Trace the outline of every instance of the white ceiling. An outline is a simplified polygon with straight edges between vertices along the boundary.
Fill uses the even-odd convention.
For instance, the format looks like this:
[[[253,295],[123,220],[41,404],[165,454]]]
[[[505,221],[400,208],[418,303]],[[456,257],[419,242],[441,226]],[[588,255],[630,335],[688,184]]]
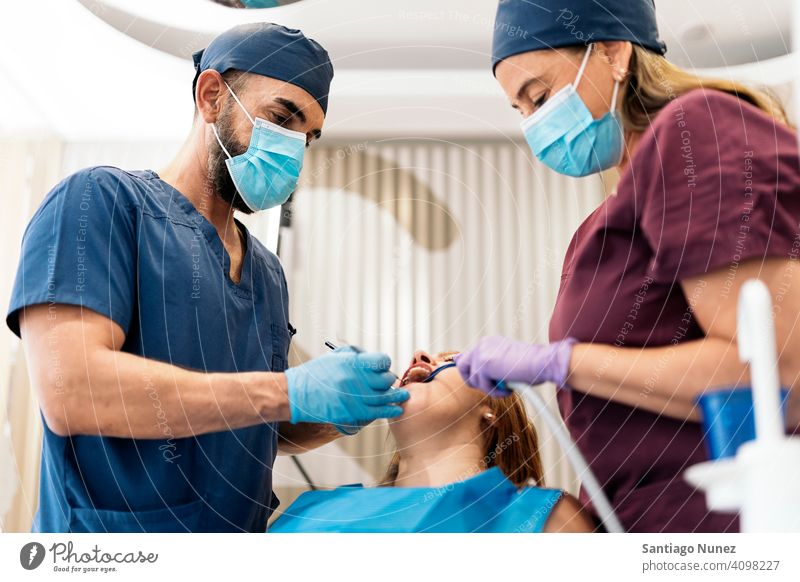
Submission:
[[[384,0],[309,0],[271,10],[230,10],[204,0],[6,0],[0,8],[0,89],[4,106],[0,110],[0,132],[49,131],[68,139],[177,140],[187,131],[192,117],[190,55],[215,34],[243,20],[273,20],[300,28],[327,47],[337,68],[326,134],[357,135],[389,122],[399,131],[411,127],[476,133],[476,123],[492,130],[515,131],[518,123],[487,69],[495,0],[404,0],[395,4]],[[785,53],[789,44],[790,0],[657,0],[662,34],[669,46],[668,57],[682,64],[706,67],[761,60]],[[124,35],[103,20],[139,39]],[[783,75],[794,69],[783,64]]]
[[[656,0],[660,31],[668,46],[668,57],[673,61],[684,66],[700,68],[728,66],[761,61],[785,54],[791,50],[792,0]]]
[[[307,0],[293,5],[266,10],[230,10],[204,0],[110,0],[79,0],[106,21],[146,44],[183,57],[203,46],[217,33],[238,22],[269,19],[302,29],[319,40],[336,56],[338,67],[375,69],[396,68],[458,68],[481,69],[488,61],[496,2],[492,0],[405,0],[398,2],[359,0]],[[683,65],[697,67],[732,65],[772,58],[786,53],[790,44],[791,0],[660,0],[657,4],[660,31],[671,50],[671,58]]]

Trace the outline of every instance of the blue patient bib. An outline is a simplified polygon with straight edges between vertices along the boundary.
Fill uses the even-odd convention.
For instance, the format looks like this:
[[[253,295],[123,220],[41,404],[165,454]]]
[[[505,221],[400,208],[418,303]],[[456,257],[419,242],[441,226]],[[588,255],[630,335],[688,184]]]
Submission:
[[[347,486],[328,491],[312,491],[304,493],[281,515],[269,529],[270,533],[319,533],[323,532],[356,533],[404,533],[427,532],[450,533],[470,532],[477,533],[532,533],[541,532],[552,510],[562,495],[562,491],[535,487],[519,489],[507,479],[499,468],[495,467],[467,480],[433,488],[379,487]]]

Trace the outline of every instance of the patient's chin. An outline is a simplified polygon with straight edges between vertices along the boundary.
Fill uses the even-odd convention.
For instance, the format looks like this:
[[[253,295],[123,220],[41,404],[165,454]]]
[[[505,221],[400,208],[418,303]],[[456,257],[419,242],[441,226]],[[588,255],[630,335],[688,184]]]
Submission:
[[[409,398],[399,406],[403,409],[403,414],[390,420],[389,423],[395,423],[401,421],[407,421],[412,418],[419,416],[429,405],[427,394],[428,389],[428,385],[420,382],[413,382],[403,386],[409,393]]]

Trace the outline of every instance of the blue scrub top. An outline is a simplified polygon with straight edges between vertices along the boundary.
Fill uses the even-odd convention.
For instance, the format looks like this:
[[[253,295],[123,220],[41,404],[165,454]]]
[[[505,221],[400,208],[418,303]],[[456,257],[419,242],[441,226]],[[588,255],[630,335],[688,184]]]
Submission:
[[[302,494],[269,528],[270,533],[501,533],[535,533],[543,531],[546,522],[562,495],[562,491],[535,487],[518,488],[508,480],[499,468],[494,467],[467,480],[433,488],[380,487],[364,488],[360,485],[342,487],[329,491],[312,491]]]
[[[240,284],[229,279],[230,260],[215,229],[195,208],[190,201],[151,171],[129,172],[109,167],[96,167],[77,172],[53,188],[27,227],[7,321],[10,328],[19,336],[19,309],[36,304],[69,304],[91,309],[119,323],[126,335],[122,351],[192,369],[213,372],[283,371],[286,367],[292,330],[288,320],[288,293],[280,261],[239,224],[247,239]],[[87,436],[60,437],[44,426],[39,507],[33,531],[55,532],[114,531],[263,531],[277,501],[272,492],[272,467],[277,451],[277,425],[267,423],[247,428],[180,439],[172,438],[168,418],[160,408],[158,394],[143,376],[142,387],[154,402],[153,421],[163,429],[163,441]]]

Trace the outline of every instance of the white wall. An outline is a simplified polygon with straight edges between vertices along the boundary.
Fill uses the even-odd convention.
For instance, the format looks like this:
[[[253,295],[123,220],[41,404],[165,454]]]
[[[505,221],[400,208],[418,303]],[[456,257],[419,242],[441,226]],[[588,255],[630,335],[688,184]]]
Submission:
[[[282,255],[290,288],[292,321],[299,331],[293,346],[304,354],[321,355],[325,338],[336,338],[390,353],[399,372],[416,349],[463,349],[483,334],[503,333],[531,341],[545,341],[564,251],[573,230],[602,198],[602,184],[598,177],[575,181],[543,170],[519,141],[476,141],[379,139],[313,147],[308,151],[301,188],[295,196],[293,228],[282,234]],[[333,485],[376,478],[384,464],[385,430],[375,428],[343,449],[332,445],[304,460],[315,479]],[[169,159],[177,143],[125,144],[71,143],[64,148],[62,170],[65,174],[97,162],[130,168],[155,168]],[[543,446],[551,482],[574,490],[574,479],[553,442],[545,438]],[[299,476],[292,464],[283,459],[276,468],[276,483],[288,487],[298,484]],[[248,217],[247,222],[263,240],[268,236],[265,217]]]
[[[306,163],[302,188],[297,192],[293,226],[283,237],[282,248],[291,294],[291,318],[299,330],[293,349],[307,355],[322,354],[324,338],[339,338],[390,354],[400,372],[414,349],[462,349],[483,334],[504,333],[531,341],[545,341],[564,250],[572,230],[603,196],[599,178],[574,181],[545,171],[532,161],[524,144],[509,141],[375,140],[311,148]],[[4,174],[21,180],[7,189],[20,194],[16,212],[3,215],[15,224],[7,232],[10,248],[18,248],[23,226],[40,199],[61,177],[87,165],[108,164],[131,169],[157,168],[166,162],[179,145],[175,142],[133,143],[86,142],[63,144],[47,139],[12,162],[14,172]],[[39,419],[21,359],[9,359],[19,342],[4,330],[0,373],[10,380],[9,398],[14,401],[17,457],[27,459],[19,469],[24,483],[15,514],[5,527],[25,529],[35,507]],[[385,428],[380,424],[341,445],[328,446],[304,459],[314,479],[332,485],[360,481],[371,482],[383,471],[387,446]],[[543,430],[542,444],[549,484],[575,490],[575,482],[555,444]],[[302,483],[294,467],[283,458],[275,468],[278,493],[287,503]],[[7,275],[3,288],[7,302],[17,254],[5,253]],[[266,218],[247,220],[260,238],[268,236]]]
[[[576,181],[556,175],[532,161],[526,146],[516,141],[377,140],[310,149],[306,167],[306,186],[296,194],[291,248],[282,254],[291,290],[290,307],[298,346],[311,355],[323,354],[325,338],[338,339],[391,354],[397,372],[401,374],[416,348],[437,351],[466,348],[483,335],[501,333],[529,341],[547,341],[547,328],[560,276],[562,259],[573,230],[604,197],[599,176]],[[374,430],[341,452],[330,448],[304,459],[313,478],[330,485],[358,481],[350,466],[338,463],[344,453],[375,478],[385,468],[385,432]],[[554,486],[575,490],[574,479],[554,441],[539,422],[548,481]],[[299,478],[287,462],[278,467],[283,485],[290,486]],[[552,386],[545,391],[552,398]]]

